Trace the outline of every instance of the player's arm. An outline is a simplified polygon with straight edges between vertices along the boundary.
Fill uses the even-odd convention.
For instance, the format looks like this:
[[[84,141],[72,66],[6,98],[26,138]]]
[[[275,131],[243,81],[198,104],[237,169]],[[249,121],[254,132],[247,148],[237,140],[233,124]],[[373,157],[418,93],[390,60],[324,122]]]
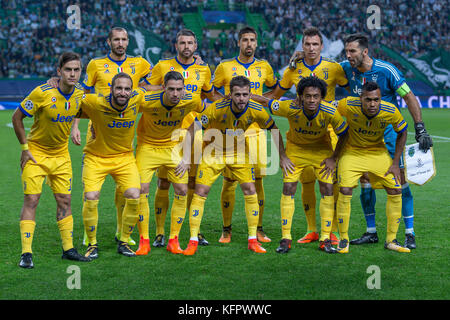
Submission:
[[[22,151],[20,160],[20,164],[22,171],[27,161],[32,160],[35,164],[36,162],[28,147],[25,129],[24,127],[23,120],[27,115],[22,112],[18,107],[13,114],[12,118],[12,122],[15,133],[18,140],[21,146]]]
[[[419,149],[425,152],[433,146],[432,138],[426,131],[424,123],[422,119],[421,109],[417,98],[414,94],[410,89],[406,83],[403,83],[396,91],[404,100],[412,117],[414,121],[415,135],[416,140],[419,144]]]
[[[344,148],[348,140],[349,135],[348,130],[348,126],[346,131],[338,137],[338,141],[335,147],[335,149],[331,157],[329,158],[324,159],[320,166],[324,166],[324,168],[319,172],[324,174],[321,176],[327,178],[334,172],[336,168],[336,164],[341,155]]]
[[[251,100],[255,101],[263,105],[263,106],[268,107],[269,105],[270,100],[272,100],[273,99],[265,95],[261,96],[262,95],[251,94]]]
[[[190,166],[191,153],[192,147],[194,143],[194,139],[198,126],[195,120],[189,127],[187,130],[186,135],[183,141],[183,156],[180,162],[175,169],[175,174],[178,176],[183,177],[185,173],[189,170]]]
[[[405,129],[400,132],[397,132],[397,135],[395,151],[392,165],[391,166],[388,170],[385,175],[386,177],[389,173],[393,174],[395,178],[397,183],[400,184],[401,182],[401,175],[399,166],[400,158],[402,154],[406,144],[407,138],[407,131],[405,126]]]
[[[287,90],[284,89],[280,87],[279,83],[275,88],[268,92],[264,93],[264,97],[266,97],[270,99],[278,99],[284,95],[284,94]]]

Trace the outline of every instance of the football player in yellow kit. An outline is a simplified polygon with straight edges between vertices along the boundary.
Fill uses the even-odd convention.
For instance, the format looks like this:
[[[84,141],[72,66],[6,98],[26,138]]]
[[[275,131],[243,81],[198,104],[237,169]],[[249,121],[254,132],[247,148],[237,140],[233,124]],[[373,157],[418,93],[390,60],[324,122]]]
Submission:
[[[223,60],[217,67],[214,74],[213,84],[216,90],[223,87],[225,96],[230,93],[230,81],[237,76],[246,76],[250,81],[250,89],[252,94],[263,95],[264,84],[269,89],[275,88],[278,82],[271,66],[266,60],[256,58],[255,53],[257,46],[257,33],[252,27],[244,27],[239,31],[238,38],[239,55],[235,58]],[[258,158],[255,167],[255,184],[259,207],[258,238],[259,242],[271,242],[270,238],[265,235],[262,226],[265,197],[263,183],[263,177],[265,176],[266,152],[266,137],[263,130],[258,130],[258,126],[255,122],[254,127],[257,138],[263,140],[262,149],[258,151]],[[219,242],[223,243],[227,243],[231,241],[231,225],[235,199],[235,190],[238,182],[232,178],[232,175],[227,168],[222,175],[224,176],[221,197],[221,201],[223,221],[223,231]]]
[[[20,143],[22,151],[20,163],[24,197],[24,203],[21,211],[20,222],[20,227],[22,246],[22,255],[18,266],[24,268],[33,268],[32,253],[32,244],[36,223],[36,211],[42,192],[42,184],[45,178],[52,189],[57,205],[57,211],[56,218],[62,241],[63,253],[62,258],[78,261],[91,261],[79,254],[73,245],[73,218],[71,210],[72,171],[70,155],[68,149],[68,141],[73,120],[78,111],[81,100],[84,94],[83,90],[77,86],[82,71],[81,58],[77,53],[65,52],[60,56],[57,72],[61,79],[56,89],[46,84],[36,87],[22,102],[13,115],[12,121],[15,132]],[[26,137],[23,121],[24,117],[35,117],[30,133]]]

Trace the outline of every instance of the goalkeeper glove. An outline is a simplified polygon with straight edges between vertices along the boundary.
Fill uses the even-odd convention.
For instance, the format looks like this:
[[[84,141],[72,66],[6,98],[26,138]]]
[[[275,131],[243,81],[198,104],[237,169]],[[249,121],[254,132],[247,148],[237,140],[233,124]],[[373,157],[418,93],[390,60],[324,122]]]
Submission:
[[[423,122],[419,122],[414,124],[415,130],[415,138],[416,140],[419,144],[419,149],[426,153],[433,145],[432,139],[430,135],[426,132],[425,126]]]

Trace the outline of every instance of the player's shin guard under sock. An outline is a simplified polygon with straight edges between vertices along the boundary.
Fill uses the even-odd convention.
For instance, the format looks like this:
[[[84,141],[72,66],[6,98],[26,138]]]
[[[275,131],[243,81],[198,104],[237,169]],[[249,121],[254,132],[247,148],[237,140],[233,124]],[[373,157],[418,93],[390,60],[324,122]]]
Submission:
[[[83,222],[85,230],[88,240],[91,245],[97,244],[96,234],[97,230],[98,220],[98,204],[99,200],[85,200],[83,204],[82,214],[83,218]]]
[[[259,214],[258,227],[262,227],[263,216],[264,212],[265,200],[265,194],[264,190],[263,179],[261,178],[257,178],[259,179],[255,179],[255,187],[258,200],[259,210]]]
[[[223,226],[230,226],[232,221],[232,216],[234,208],[235,202],[235,192],[238,182],[236,181],[228,181],[225,179],[223,179],[223,184],[221,194],[222,218],[223,216]]]
[[[138,229],[140,236],[141,237],[145,239],[149,239],[149,211],[148,194],[140,194],[138,210],[138,216],[139,218],[137,223]]]
[[[57,221],[57,225],[60,232],[62,243],[63,250],[66,251],[72,248],[73,248],[73,216],[71,215]]]
[[[169,239],[173,239],[173,238],[178,236],[182,226],[185,218],[186,208],[187,199],[185,195],[174,195],[174,199],[172,204],[171,213],[171,223]]]
[[[252,239],[257,237],[257,227],[259,219],[259,210],[258,199],[256,194],[252,194],[254,195],[244,195],[245,205],[245,211],[247,220],[248,228],[248,235],[249,239]]]
[[[295,209],[295,201],[294,196],[290,195],[286,195],[282,194],[280,203],[281,215],[281,223],[282,235],[282,239],[285,239],[292,240],[291,232],[292,220]]]
[[[157,188],[155,195],[154,204],[155,215],[156,231],[156,235],[160,234],[165,235],[164,228],[166,216],[168,210],[169,202],[169,196],[168,198],[169,190],[167,189],[163,189]]]
[[[341,193],[340,192],[338,199],[336,211],[337,211],[338,224],[339,232],[341,240],[345,240],[343,239],[349,240],[348,232],[350,216],[351,208],[351,203],[352,195],[345,195]]]
[[[137,222],[138,218],[138,213],[139,199],[131,199],[125,198],[125,206],[123,211],[122,222],[122,228],[120,237],[120,241],[127,243],[132,232]]]
[[[123,210],[125,205],[124,190],[118,185],[116,185],[115,194],[115,204],[116,208],[117,224],[117,232],[121,232],[120,231],[122,227],[122,218]]]
[[[315,182],[316,181],[308,183],[302,184],[302,189],[301,196],[307,223],[307,231],[317,232],[316,219],[315,211],[316,207],[315,183]]]
[[[410,234],[408,233],[414,234],[414,212],[413,197],[408,183],[405,183],[402,187],[402,214],[405,225],[405,234]]]
[[[203,214],[205,201],[206,201],[206,198],[198,195],[194,193],[190,208],[189,209],[189,217],[190,235],[191,239],[195,239],[198,235]]]
[[[375,190],[372,188],[370,183],[362,183],[361,186],[360,202],[363,210],[366,222],[367,228],[367,232],[373,233],[376,232],[375,213],[375,209],[376,197]]]
[[[35,228],[36,224],[35,221],[31,220],[21,220],[20,223],[21,240],[22,246],[22,254],[25,253],[32,253],[32,245]]]
[[[321,218],[321,232],[320,241],[324,241],[326,239],[330,239],[330,234],[332,227],[332,222],[335,210],[334,209],[334,196],[323,196],[320,201],[319,208],[319,210]]]
[[[386,211],[387,219],[387,225],[386,242],[389,243],[396,239],[398,229],[400,220],[401,220],[402,204],[401,194],[396,195],[387,195]]]

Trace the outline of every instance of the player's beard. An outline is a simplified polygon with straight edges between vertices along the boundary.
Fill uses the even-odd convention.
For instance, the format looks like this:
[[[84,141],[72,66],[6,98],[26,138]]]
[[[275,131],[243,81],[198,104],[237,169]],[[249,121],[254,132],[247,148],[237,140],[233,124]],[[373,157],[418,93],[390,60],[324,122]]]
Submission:
[[[124,46],[120,47],[116,47],[118,48],[111,47],[111,51],[115,54],[114,55],[118,56],[122,56],[126,54],[126,47],[122,47]]]
[[[114,104],[116,104],[118,106],[122,107],[126,105],[127,105],[128,101],[129,101],[129,97],[122,97],[125,102],[119,102],[116,96],[113,95],[112,97]]]
[[[180,52],[180,54],[183,58],[184,59],[188,60],[192,58],[194,54],[194,52],[189,50],[184,50]]]
[[[248,48],[245,48],[242,52],[243,55],[247,57],[252,57],[254,55],[255,51],[253,48],[252,48],[246,47]],[[251,50],[248,50],[249,49]]]
[[[364,57],[362,53],[361,54],[361,55],[353,60],[353,66],[351,67],[355,68],[358,68],[362,66],[363,65]]]

